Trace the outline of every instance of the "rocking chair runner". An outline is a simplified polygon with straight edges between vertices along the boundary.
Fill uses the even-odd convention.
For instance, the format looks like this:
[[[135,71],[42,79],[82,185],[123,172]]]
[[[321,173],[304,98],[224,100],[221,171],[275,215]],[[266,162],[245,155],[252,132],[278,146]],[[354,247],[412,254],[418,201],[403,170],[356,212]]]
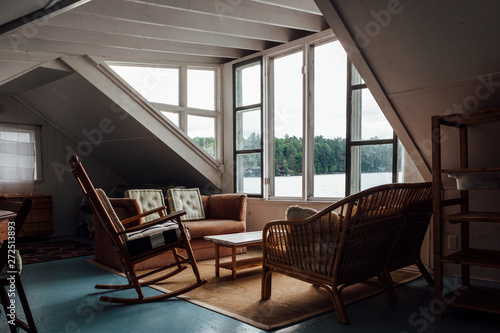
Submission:
[[[146,223],[130,227],[126,226],[131,222],[136,221],[146,216],[165,210],[164,206],[120,221],[117,216],[105,193],[100,189],[95,189],[79,160],[77,156],[72,156],[69,162],[73,173],[99,220],[103,226],[120,258],[124,273],[130,283],[123,285],[96,285],[96,289],[115,289],[119,290],[135,288],[138,298],[124,298],[101,296],[100,301],[107,302],[132,304],[159,301],[180,295],[199,287],[208,282],[200,277],[198,267],[191,248],[188,234],[179,218],[187,212],[181,211],[167,215]],[[144,296],[141,288],[167,279],[179,273],[187,268],[183,263],[190,263],[196,279],[195,283],[187,287],[161,295],[149,297]],[[176,263],[159,268],[147,273],[137,275],[133,265],[167,251],[171,251],[175,259]],[[177,252],[177,248],[184,248],[188,257],[183,257]],[[150,277],[158,273],[162,273],[157,277]]]

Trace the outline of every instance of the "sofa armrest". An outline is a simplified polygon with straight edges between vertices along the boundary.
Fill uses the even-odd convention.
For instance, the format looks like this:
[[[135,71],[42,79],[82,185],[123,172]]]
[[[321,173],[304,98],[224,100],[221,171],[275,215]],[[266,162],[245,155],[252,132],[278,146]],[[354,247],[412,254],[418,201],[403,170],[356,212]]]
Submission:
[[[218,194],[216,195],[210,195],[208,202],[208,206],[209,214],[210,218],[219,219],[229,219],[241,221],[246,221],[247,194]]]

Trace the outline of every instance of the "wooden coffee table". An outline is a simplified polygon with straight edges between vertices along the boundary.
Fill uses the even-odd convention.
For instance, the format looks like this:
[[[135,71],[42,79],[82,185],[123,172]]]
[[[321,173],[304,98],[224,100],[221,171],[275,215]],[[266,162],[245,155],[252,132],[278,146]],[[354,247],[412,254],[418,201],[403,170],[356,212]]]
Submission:
[[[215,273],[216,277],[219,277],[219,272],[220,268],[231,270],[233,280],[236,280],[236,271],[243,269],[262,265],[262,256],[238,260],[236,260],[236,249],[242,247],[260,245],[262,244],[262,231],[257,231],[253,232],[247,232],[210,236],[206,236],[203,238],[210,241],[215,244]],[[220,254],[219,250],[220,246],[232,248],[232,260],[229,262],[220,263]]]

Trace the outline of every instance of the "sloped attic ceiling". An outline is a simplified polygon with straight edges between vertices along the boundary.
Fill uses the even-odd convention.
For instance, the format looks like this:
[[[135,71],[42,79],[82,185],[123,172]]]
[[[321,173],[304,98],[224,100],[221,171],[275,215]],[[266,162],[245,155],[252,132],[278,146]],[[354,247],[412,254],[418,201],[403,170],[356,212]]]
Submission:
[[[106,165],[130,184],[173,184],[213,189],[212,182],[141,123],[80,74],[69,70],[63,75],[49,74],[50,69],[38,68],[0,87],[0,91],[5,90],[15,93],[16,99],[28,106],[75,142],[75,146],[66,147],[66,154],[78,154],[83,161],[90,154]],[[41,70],[43,79],[53,77],[52,81],[33,87],[21,83],[31,81]]]
[[[140,61],[158,64],[177,62],[204,64],[220,64],[328,29],[328,25],[312,0],[244,0],[233,1],[219,0],[215,1],[201,0],[62,0],[58,3],[79,2],[79,6],[56,16],[36,20],[30,25],[22,29],[13,29],[8,33],[9,27],[2,27],[0,14],[0,37],[0,48],[11,48],[13,44],[17,50],[98,56],[108,60],[134,62]],[[7,3],[0,2],[0,13],[12,11],[9,5],[14,0],[8,0]],[[27,1],[16,1],[21,9],[25,6]]]
[[[346,50],[405,146],[415,160],[424,178],[430,179],[431,153],[431,115],[471,111],[477,109],[500,106],[500,56],[500,21],[498,17],[500,2],[492,0],[482,1],[416,1],[406,0],[400,1],[374,0],[370,1],[334,0],[314,0]],[[413,152],[419,151],[424,156],[422,160]]]
[[[189,179],[180,177],[177,181],[201,187],[208,183],[220,189],[224,166],[201,155],[188,138],[171,130],[165,130],[163,120],[147,122],[147,134],[141,118],[156,118],[149,106],[133,97],[123,87],[103,83],[103,73],[96,69],[102,61],[135,63],[139,62],[157,65],[167,64],[218,65],[328,29],[328,25],[312,0],[279,0],[215,1],[195,0],[191,1],[137,0],[58,0],[37,2],[41,9],[40,18],[26,21],[20,16],[13,25],[8,20],[32,11],[31,1],[0,1],[0,93],[14,96],[43,116],[78,143],[85,138],[70,124],[71,118],[80,119],[79,111],[95,120],[93,124],[83,123],[93,129],[100,118],[99,110],[108,109],[110,100],[116,103],[124,95],[128,101],[121,106],[132,116],[127,128],[129,133],[158,136],[165,149],[147,150],[157,144],[138,145],[136,150],[131,143],[127,161],[142,160],[156,170],[163,170],[165,175],[176,170]],[[102,157],[102,162],[120,175],[131,174],[120,165],[123,160],[106,153],[104,147],[118,147],[118,141],[123,140],[123,133],[116,131],[109,141],[95,148],[95,153]],[[69,72],[77,72],[66,77],[65,70],[47,68],[46,64],[55,62],[63,57],[74,63]],[[80,96],[80,85],[89,91],[88,96],[99,95],[93,103]],[[129,182],[161,182],[161,179],[151,180],[137,174]],[[67,9],[51,13],[48,8],[57,2],[57,8],[68,3]],[[152,156],[169,156],[161,164],[152,166],[153,162],[158,163]],[[71,85],[78,91],[71,92],[60,83],[79,82]],[[171,150],[184,158],[184,164],[170,155]],[[190,175],[192,164],[196,166],[194,177]],[[97,63],[89,65],[87,59],[94,59]],[[74,94],[77,102],[70,104]]]

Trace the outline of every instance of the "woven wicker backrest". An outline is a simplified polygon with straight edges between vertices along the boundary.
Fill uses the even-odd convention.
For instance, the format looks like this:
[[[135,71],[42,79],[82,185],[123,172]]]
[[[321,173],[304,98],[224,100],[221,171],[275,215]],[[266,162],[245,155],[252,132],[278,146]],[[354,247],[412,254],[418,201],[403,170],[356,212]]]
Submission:
[[[428,213],[431,208],[431,185],[427,184],[398,184],[379,186],[359,193],[348,198],[353,207],[351,216],[346,216],[342,223],[344,230],[339,244],[340,250],[335,262],[334,275],[335,281],[339,284],[348,282],[364,276],[368,277],[381,270],[389,254],[393,249],[408,216],[416,216],[423,213]]]
[[[382,270],[390,252],[395,246],[395,242],[401,232],[408,216],[417,218],[423,213],[427,214],[431,209],[431,183],[420,183],[418,184],[390,184],[369,189],[348,197],[303,220],[291,221],[273,221],[266,225],[267,240],[265,252],[266,260],[285,269],[289,269],[298,275],[326,283],[337,285],[371,277]],[[423,228],[417,224],[414,228]]]

